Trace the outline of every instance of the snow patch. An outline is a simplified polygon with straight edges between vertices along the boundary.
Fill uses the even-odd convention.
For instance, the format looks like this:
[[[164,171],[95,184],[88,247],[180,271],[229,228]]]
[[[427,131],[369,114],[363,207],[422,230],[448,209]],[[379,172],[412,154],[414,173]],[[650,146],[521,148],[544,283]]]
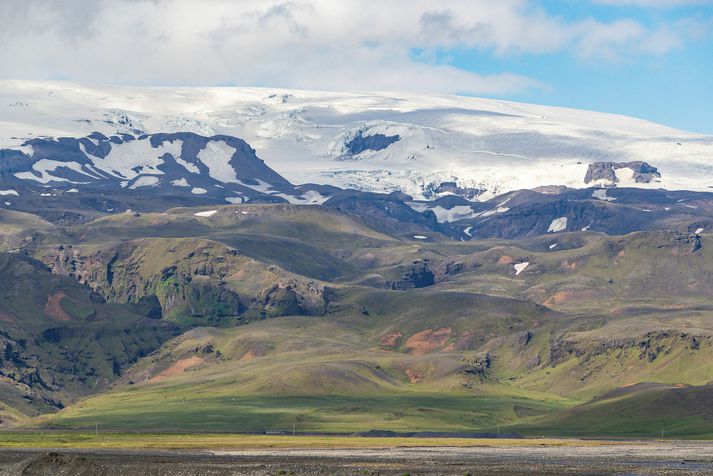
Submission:
[[[17,191],[13,190],[0,190],[0,196],[7,196],[11,195],[15,196],[19,196],[19,194]]]
[[[611,197],[607,195],[607,189],[605,188],[601,188],[603,189],[598,189],[593,192],[592,195],[596,199],[612,202],[618,199],[615,197]]]
[[[51,174],[51,172],[55,172],[57,168],[65,167],[79,174],[93,178],[97,177],[90,176],[82,167],[78,162],[65,162],[46,159],[41,159],[32,166],[33,170],[40,174],[40,178],[31,172],[23,172],[14,174],[18,179],[25,180],[30,180],[46,184],[53,181],[75,183],[65,178],[57,177]]]
[[[143,187],[150,187],[158,185],[159,181],[159,178],[155,176],[139,176],[134,182],[134,183],[129,186],[129,189],[135,190],[135,189]]]
[[[164,163],[162,157],[167,153],[175,157],[180,157],[182,145],[179,141],[165,142],[154,149],[149,140],[134,140],[120,144],[112,144],[112,148],[106,158],[100,158],[87,154],[96,168],[114,177],[131,180],[140,175],[145,174],[161,175],[164,173],[157,168]]]
[[[508,207],[498,207],[497,209],[491,210],[486,211],[479,214],[476,216],[489,217],[498,214],[504,213],[510,210],[510,208]]]
[[[240,204],[244,203],[248,201],[248,198],[243,196],[238,196],[236,197],[228,197],[224,199],[229,203],[234,204]]]
[[[696,235],[698,235],[704,231],[704,228],[698,228],[695,232]]]
[[[558,245],[556,242],[555,244],[551,244],[549,247],[550,251],[551,250],[555,249]]]
[[[520,274],[522,272],[528,267],[530,263],[528,262],[524,262],[522,263],[514,264],[515,274],[516,276]]]
[[[304,205],[320,205],[327,201],[330,197],[321,195],[318,191],[311,190],[299,196],[295,196],[282,193],[272,193],[273,196],[281,197],[287,201],[291,204]]]
[[[439,223],[448,223],[465,219],[475,218],[477,215],[470,206],[464,205],[456,206],[450,209],[447,209],[439,205],[430,209],[434,212]]]
[[[207,192],[207,190],[203,188],[195,187],[196,188],[192,188],[191,193],[198,195],[206,194]]]
[[[466,228],[465,227],[464,232],[465,234],[471,237],[473,236],[472,232],[473,228],[474,227],[470,226]]]
[[[199,168],[194,164],[187,161],[181,158],[177,157],[174,156],[174,158],[179,165],[180,165],[190,173],[199,174],[200,172]]]
[[[173,186],[182,187],[188,187],[190,186],[186,178],[180,178],[182,179],[170,181]]]
[[[223,141],[210,141],[198,154],[198,158],[209,168],[209,175],[218,181],[225,183],[239,183],[236,172],[230,164],[230,161],[237,150]]]
[[[419,240],[424,240],[428,239],[428,237],[421,235],[414,235],[413,238]]]
[[[547,231],[549,234],[550,232],[554,233],[566,230],[567,226],[568,218],[566,217],[561,217],[553,220],[550,224]]]
[[[210,211],[205,211],[194,213],[194,216],[203,217],[210,217],[214,215],[219,211],[217,210],[208,210]]]

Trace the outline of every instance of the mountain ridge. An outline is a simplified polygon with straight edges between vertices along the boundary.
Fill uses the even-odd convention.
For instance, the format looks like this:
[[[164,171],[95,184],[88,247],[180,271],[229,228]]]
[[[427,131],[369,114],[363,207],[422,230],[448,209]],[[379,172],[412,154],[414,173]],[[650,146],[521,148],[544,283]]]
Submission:
[[[204,136],[225,135],[243,138],[269,166],[294,183],[318,183],[366,191],[387,192],[400,191],[421,199],[442,196],[437,190],[442,183],[455,182],[459,187],[475,190],[483,200],[509,191],[555,185],[583,188],[591,184],[707,191],[713,185],[710,158],[713,154],[713,137],[689,133],[622,116],[475,98],[435,95],[368,93],[338,93],[255,88],[151,88],[97,87],[58,82],[4,82],[0,93],[0,119],[5,131],[0,137],[0,148],[22,149],[22,144],[35,137],[84,137],[96,131],[108,136],[119,133],[135,135],[182,132],[191,132]],[[660,177],[652,176],[643,181],[631,167],[610,167],[606,173],[586,184],[587,169],[594,163],[628,164],[638,161],[658,170]]]

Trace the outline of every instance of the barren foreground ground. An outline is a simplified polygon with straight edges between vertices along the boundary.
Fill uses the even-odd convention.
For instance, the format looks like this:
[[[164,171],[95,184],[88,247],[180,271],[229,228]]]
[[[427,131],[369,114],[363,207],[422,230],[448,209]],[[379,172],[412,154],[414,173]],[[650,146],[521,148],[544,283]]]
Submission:
[[[529,444],[511,445],[491,445],[463,447],[321,448],[263,448],[213,451],[207,450],[132,450],[84,449],[80,450],[0,449],[0,474],[7,475],[282,475],[296,474],[394,475],[572,474],[637,474],[656,475],[679,474],[713,474],[713,444],[698,442],[581,442],[562,445],[541,444],[532,439]]]

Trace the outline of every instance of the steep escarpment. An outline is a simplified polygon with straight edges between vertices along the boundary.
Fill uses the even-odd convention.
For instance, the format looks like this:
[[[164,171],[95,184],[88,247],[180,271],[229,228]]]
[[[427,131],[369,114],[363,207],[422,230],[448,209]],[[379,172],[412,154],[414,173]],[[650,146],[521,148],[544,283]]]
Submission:
[[[177,327],[160,319],[160,313],[149,303],[117,305],[106,303],[100,296],[69,278],[56,275],[39,262],[20,255],[0,253],[0,354],[0,398],[6,405],[28,415],[55,410],[67,405],[79,397],[105,388],[140,358],[150,353],[179,332]]]
[[[327,301],[324,287],[304,278],[294,277],[277,267],[263,264],[245,256],[238,250],[212,241],[197,239],[148,239],[128,242],[120,245],[100,248],[64,245],[43,249],[40,257],[55,273],[71,276],[81,283],[86,284],[112,302],[137,302],[154,297],[160,303],[164,319],[194,325],[235,325],[258,315],[314,314],[319,315],[325,313]]]

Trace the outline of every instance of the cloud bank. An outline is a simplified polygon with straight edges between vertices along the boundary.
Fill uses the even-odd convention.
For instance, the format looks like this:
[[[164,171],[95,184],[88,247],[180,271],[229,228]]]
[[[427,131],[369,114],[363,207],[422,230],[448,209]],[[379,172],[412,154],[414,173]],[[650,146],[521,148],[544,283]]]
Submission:
[[[161,85],[207,85],[226,84],[272,86],[315,89],[396,90],[482,94],[511,94],[542,86],[536,79],[506,71],[484,74],[456,67],[438,53],[463,50],[503,57],[559,53],[586,60],[622,61],[631,56],[668,54],[686,42],[686,32],[674,24],[650,27],[629,18],[601,21],[591,17],[568,22],[528,0],[455,0],[436,2],[429,0],[200,0],[4,0],[0,4],[0,18],[4,26],[0,33],[0,78],[67,79],[107,83]],[[612,4],[635,3],[653,6],[693,3],[673,0],[596,0]]]

